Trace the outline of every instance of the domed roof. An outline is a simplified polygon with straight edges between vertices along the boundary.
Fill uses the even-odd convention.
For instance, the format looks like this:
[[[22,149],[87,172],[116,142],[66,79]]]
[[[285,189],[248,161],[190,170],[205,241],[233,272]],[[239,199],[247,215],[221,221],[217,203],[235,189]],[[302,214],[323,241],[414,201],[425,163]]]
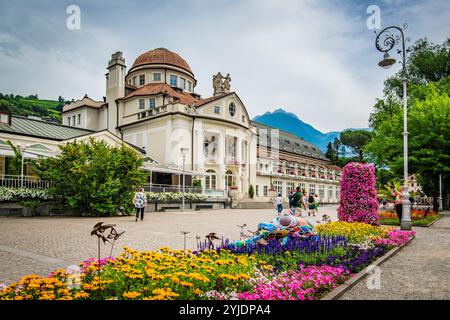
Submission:
[[[148,51],[142,54],[137,58],[133,64],[132,68],[143,65],[152,64],[166,64],[181,68],[193,74],[192,70],[186,61],[176,53],[173,52],[165,48],[159,48],[152,50]]]

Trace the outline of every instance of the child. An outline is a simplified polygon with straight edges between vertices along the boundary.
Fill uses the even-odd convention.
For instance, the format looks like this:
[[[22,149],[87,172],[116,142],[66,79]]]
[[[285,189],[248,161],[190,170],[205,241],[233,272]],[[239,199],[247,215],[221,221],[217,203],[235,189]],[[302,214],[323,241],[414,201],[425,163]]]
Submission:
[[[280,215],[283,209],[282,202],[283,200],[281,194],[277,194],[279,195],[275,198],[277,213],[278,211],[278,215]]]

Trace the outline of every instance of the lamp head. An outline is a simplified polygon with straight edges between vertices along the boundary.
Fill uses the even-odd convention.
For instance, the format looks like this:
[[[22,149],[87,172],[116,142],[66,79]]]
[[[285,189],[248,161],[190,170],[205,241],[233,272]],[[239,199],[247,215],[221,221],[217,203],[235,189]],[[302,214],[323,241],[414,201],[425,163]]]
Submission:
[[[180,150],[183,158],[187,158],[186,157],[189,151],[189,148],[181,148]]]
[[[384,55],[383,60],[382,60],[377,64],[381,67],[385,69],[387,69],[389,68],[396,63],[396,59],[391,57],[390,56],[387,51]]]

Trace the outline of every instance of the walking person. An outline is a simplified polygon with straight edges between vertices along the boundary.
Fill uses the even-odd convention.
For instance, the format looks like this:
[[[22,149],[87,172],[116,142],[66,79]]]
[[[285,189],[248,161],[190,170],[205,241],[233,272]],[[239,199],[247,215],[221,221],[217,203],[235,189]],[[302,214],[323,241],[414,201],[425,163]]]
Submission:
[[[278,194],[278,195],[275,199],[276,205],[276,209],[278,213],[278,215],[280,215],[283,209],[283,204],[282,206],[283,199],[281,195],[282,194]]]
[[[294,195],[293,194],[292,205],[292,211],[296,212],[295,213],[295,216],[301,216],[301,208],[302,204],[301,203],[302,199],[302,195],[300,191],[300,187],[298,186]]]
[[[293,189],[291,189],[289,194],[288,199],[289,209],[292,209],[293,208],[293,204],[294,196],[295,194]]]
[[[303,190],[301,200],[301,207],[303,212],[304,210],[305,216],[308,210],[307,207],[307,194],[305,190]]]
[[[399,220],[399,223],[401,223],[402,217],[402,195],[398,190],[394,189],[394,191],[392,195],[395,197],[395,210]]]
[[[144,211],[147,204],[146,193],[145,195],[144,188],[140,188],[138,192],[135,193],[133,200],[133,204],[135,205],[136,211],[136,222],[137,222],[139,218],[142,222],[144,218]]]
[[[312,215],[311,214],[312,212],[313,216],[315,216],[314,211],[315,207],[315,203],[314,202],[315,200],[313,194],[314,193],[310,193],[308,199],[308,216]]]

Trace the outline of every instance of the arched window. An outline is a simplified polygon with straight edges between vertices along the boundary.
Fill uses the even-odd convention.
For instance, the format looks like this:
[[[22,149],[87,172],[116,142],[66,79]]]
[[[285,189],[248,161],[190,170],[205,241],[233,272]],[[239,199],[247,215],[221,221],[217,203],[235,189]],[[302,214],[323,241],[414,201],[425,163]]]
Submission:
[[[214,170],[210,169],[209,169],[205,172],[208,174],[205,178],[205,185],[206,189],[216,189],[216,173]]]
[[[229,112],[232,117],[234,117],[234,116],[236,113],[236,107],[234,103],[235,102],[231,102],[229,105]]]
[[[233,174],[231,170],[227,170],[225,174],[225,180],[226,184],[225,182],[227,188],[233,186],[234,186],[234,178]]]

